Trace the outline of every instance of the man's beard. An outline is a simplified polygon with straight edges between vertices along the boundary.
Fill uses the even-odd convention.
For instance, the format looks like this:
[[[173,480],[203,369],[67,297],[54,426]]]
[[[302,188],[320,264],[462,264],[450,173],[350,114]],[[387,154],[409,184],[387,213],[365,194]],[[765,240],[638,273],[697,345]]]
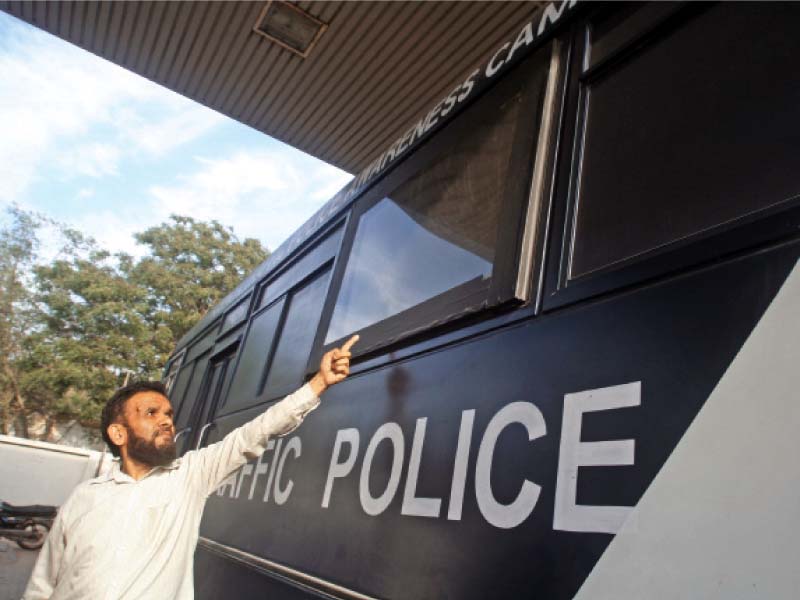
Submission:
[[[129,457],[139,462],[153,467],[160,466],[165,466],[172,462],[177,456],[175,443],[170,436],[168,443],[160,447],[156,445],[156,437],[150,440],[135,434],[131,428],[128,428],[129,441],[127,448]]]

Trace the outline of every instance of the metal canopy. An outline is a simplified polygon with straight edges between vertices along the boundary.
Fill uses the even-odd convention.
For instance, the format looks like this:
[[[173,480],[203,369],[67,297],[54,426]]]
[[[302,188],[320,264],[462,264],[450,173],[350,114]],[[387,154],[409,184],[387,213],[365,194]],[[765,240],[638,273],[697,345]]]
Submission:
[[[508,39],[512,39],[543,2],[337,2],[303,1],[295,4],[328,26],[305,58],[252,31],[268,2],[202,2],[16,1],[0,0],[0,9],[192,99],[351,173],[359,172]]]

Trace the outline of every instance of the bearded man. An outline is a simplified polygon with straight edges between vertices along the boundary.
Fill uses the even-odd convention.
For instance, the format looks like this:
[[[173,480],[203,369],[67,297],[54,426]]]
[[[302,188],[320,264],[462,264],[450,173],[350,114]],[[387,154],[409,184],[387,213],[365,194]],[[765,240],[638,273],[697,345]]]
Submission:
[[[271,437],[289,434],[319,403],[319,396],[330,386],[344,380],[349,373],[350,347],[359,339],[356,335],[340,348],[326,353],[316,374],[311,381],[217,443],[176,458],[175,435],[172,407],[160,382],[143,382],[120,388],[108,402],[102,413],[103,437],[118,460],[107,474],[80,484],[62,507],[39,557],[22,600],[193,599],[193,559],[199,533],[199,526],[206,499],[225,479],[251,459],[262,455]]]

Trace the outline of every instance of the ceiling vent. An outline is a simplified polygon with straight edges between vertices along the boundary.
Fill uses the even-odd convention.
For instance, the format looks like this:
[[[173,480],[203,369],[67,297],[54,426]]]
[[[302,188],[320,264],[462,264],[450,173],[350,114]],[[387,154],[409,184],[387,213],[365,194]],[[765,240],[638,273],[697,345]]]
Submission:
[[[294,4],[283,0],[270,0],[262,11],[254,28],[255,32],[261,35],[304,58],[308,55],[315,44],[327,27],[325,23],[309,14]]]

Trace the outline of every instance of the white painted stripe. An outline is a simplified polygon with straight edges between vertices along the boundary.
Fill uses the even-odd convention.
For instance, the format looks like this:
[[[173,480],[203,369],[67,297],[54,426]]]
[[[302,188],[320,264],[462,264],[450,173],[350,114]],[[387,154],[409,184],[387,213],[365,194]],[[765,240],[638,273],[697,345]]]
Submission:
[[[800,379],[800,265],[796,264],[791,274],[666,463],[575,597],[579,599],[743,598],[800,599]]]

